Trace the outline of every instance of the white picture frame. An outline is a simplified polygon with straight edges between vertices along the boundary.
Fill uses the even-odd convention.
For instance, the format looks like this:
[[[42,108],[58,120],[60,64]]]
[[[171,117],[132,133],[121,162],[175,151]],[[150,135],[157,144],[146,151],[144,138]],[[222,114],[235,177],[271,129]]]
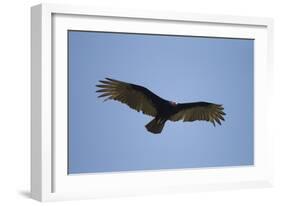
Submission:
[[[257,187],[267,187],[273,185],[272,139],[267,128],[268,121],[267,106],[270,102],[270,83],[272,79],[273,23],[272,19],[266,18],[192,14],[187,13],[159,12],[96,8],[79,6],[48,4],[41,4],[31,8],[31,91],[32,97],[31,126],[31,197],[37,200],[44,201],[91,198],[98,197],[111,197],[111,196],[192,191],[205,191],[219,189],[227,189]],[[67,60],[67,34],[68,29],[143,33],[168,34],[255,39],[254,102],[255,165],[250,167],[231,167],[171,170],[128,172],[104,174],[67,175],[67,141],[65,128],[67,123],[66,101],[67,95],[67,78],[66,74]]]

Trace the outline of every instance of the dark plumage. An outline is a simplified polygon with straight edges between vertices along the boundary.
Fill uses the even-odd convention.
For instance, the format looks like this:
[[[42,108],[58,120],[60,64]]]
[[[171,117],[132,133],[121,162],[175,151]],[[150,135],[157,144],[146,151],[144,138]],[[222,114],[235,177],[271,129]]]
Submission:
[[[221,124],[221,120],[224,120],[223,115],[225,115],[222,105],[205,102],[181,103],[176,103],[163,99],[150,91],[146,88],[141,86],[120,81],[108,78],[105,80],[101,80],[99,85],[97,85],[100,89],[96,91],[102,94],[97,97],[104,97],[106,101],[112,99],[128,105],[131,108],[137,111],[141,111],[145,114],[154,117],[154,119],[146,125],[147,130],[151,132],[156,134],[161,132],[167,120],[174,121],[180,121],[178,120],[189,121],[202,120],[211,122],[215,126],[216,123]]]

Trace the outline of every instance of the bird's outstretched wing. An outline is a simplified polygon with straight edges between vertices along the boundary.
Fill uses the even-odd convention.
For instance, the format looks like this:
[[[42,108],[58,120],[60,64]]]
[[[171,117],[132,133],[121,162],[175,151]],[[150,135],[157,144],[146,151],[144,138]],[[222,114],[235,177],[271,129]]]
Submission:
[[[175,112],[170,118],[171,121],[180,121],[178,120],[189,121],[202,120],[211,122],[215,127],[215,123],[221,124],[221,120],[225,121],[223,116],[226,114],[223,111],[224,107],[223,109],[222,105],[205,102],[193,102],[195,103],[191,103],[177,104],[177,105],[175,109]]]
[[[157,106],[165,101],[165,100],[159,97],[146,88],[141,86],[124,82],[117,80],[106,78],[106,80],[100,80],[101,85],[95,85],[100,88],[102,88],[96,91],[96,92],[101,93],[101,95],[97,97],[105,97],[105,101],[110,99],[119,101],[120,102],[126,104],[131,108],[137,111],[141,111],[145,114],[152,116],[156,116],[157,114]]]

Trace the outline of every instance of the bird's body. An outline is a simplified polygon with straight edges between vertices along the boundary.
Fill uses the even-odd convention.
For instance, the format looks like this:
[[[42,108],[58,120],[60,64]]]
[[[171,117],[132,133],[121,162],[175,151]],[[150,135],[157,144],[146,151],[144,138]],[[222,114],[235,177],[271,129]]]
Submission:
[[[221,124],[220,120],[224,120],[223,115],[225,115],[222,105],[215,104],[207,102],[179,103],[174,103],[176,102],[166,100],[158,96],[146,88],[141,86],[112,79],[106,77],[106,80],[101,80],[101,84],[96,86],[102,89],[96,91],[102,93],[99,97],[106,97],[105,101],[110,99],[119,101],[119,102],[127,104],[129,107],[138,111],[142,111],[144,114],[149,115],[154,117],[154,119],[146,125],[147,130],[151,132],[156,134],[161,132],[164,126],[166,121],[180,121],[178,120],[189,121],[201,120],[210,121],[215,127],[215,122]]]

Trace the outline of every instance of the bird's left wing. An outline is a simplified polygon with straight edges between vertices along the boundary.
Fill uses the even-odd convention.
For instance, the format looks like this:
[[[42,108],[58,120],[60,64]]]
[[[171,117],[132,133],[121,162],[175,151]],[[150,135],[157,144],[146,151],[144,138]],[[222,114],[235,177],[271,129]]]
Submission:
[[[146,88],[141,86],[112,79],[108,78],[105,79],[107,80],[102,80],[99,82],[103,84],[97,85],[97,87],[102,88],[96,91],[102,94],[98,97],[105,97],[105,101],[110,99],[115,100],[128,105],[131,108],[138,111],[138,112],[141,111],[145,114],[152,116],[156,116],[157,114],[157,109],[158,105],[165,101],[165,100],[161,98]]]
[[[175,107],[175,112],[170,118],[171,121],[180,121],[178,120],[189,121],[201,120],[210,121],[215,127],[215,123],[221,124],[221,120],[225,120],[224,119],[223,115],[226,115],[224,114],[222,105],[205,102],[195,102],[191,103],[177,104]]]

